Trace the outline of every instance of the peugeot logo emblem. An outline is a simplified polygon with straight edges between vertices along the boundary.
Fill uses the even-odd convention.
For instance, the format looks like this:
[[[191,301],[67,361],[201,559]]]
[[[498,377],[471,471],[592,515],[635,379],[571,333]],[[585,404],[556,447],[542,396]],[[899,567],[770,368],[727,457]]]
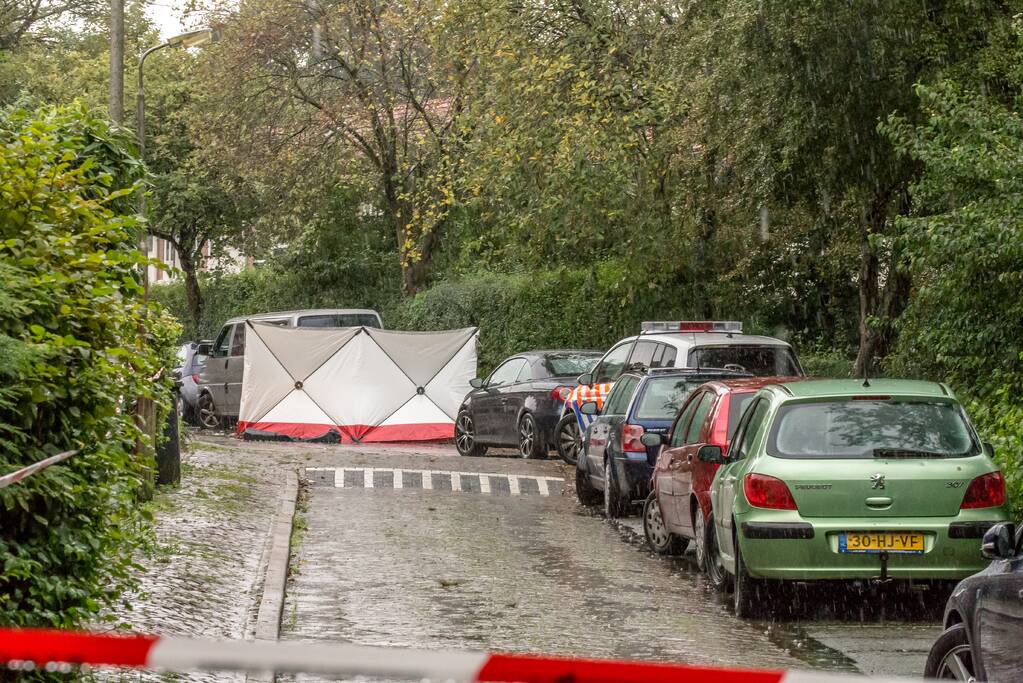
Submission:
[[[871,489],[885,489],[885,475],[878,473],[870,476],[871,485]]]

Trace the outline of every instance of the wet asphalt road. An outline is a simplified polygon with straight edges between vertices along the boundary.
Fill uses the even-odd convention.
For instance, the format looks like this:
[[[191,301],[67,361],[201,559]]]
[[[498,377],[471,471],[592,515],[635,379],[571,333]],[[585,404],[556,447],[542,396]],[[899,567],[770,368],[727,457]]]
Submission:
[[[502,476],[491,476],[483,487],[474,472],[550,477],[559,471],[555,463],[492,458],[485,460],[459,458],[432,451],[428,459],[403,451],[391,457],[383,450],[369,460],[347,456],[309,464],[300,543],[293,550],[293,570],[285,606],[281,638],[292,640],[322,639],[372,645],[500,650],[770,668],[813,668],[883,675],[919,676],[930,644],[939,630],[940,606],[920,610],[920,596],[823,592],[797,594],[794,613],[779,620],[736,620],[727,603],[694,570],[691,553],[680,558],[660,558],[648,552],[634,532],[639,519],[613,525],[577,504],[573,493],[552,482],[548,496],[540,495],[536,485],[521,485],[514,495]],[[367,489],[364,468],[373,464],[372,487]],[[423,490],[423,470],[432,471],[429,490]],[[451,472],[459,472],[459,485],[451,485]]]

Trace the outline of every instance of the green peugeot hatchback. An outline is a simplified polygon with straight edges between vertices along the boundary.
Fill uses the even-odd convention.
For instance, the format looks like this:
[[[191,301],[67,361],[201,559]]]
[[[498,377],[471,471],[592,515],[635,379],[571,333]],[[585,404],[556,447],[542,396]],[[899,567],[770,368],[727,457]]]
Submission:
[[[981,442],[959,402],[944,384],[904,380],[811,380],[765,386],[748,406],[725,455],[718,446],[703,446],[697,456],[705,462],[720,462],[711,490],[713,518],[705,527],[709,579],[722,591],[732,585],[736,614],[747,617],[770,581],[863,580],[956,581],[985,567],[979,542],[990,525],[1007,519],[1004,479],[991,459],[991,447]]]

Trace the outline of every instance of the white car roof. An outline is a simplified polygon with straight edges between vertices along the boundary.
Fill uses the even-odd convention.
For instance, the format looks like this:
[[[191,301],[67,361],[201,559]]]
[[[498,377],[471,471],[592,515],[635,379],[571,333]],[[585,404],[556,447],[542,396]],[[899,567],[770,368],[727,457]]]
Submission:
[[[682,350],[687,350],[695,347],[712,346],[734,346],[747,345],[774,346],[791,348],[790,344],[779,339],[765,336],[736,333],[731,334],[711,332],[682,332],[662,333],[658,332],[636,335],[619,341],[615,346],[623,342],[640,339],[654,341],[668,344]]]
[[[376,316],[379,320],[379,315],[376,310],[368,309],[344,308],[346,309],[307,309],[286,311],[272,312],[235,317],[225,322],[224,325],[240,322],[247,320],[288,319],[299,316],[342,314],[367,314]]]

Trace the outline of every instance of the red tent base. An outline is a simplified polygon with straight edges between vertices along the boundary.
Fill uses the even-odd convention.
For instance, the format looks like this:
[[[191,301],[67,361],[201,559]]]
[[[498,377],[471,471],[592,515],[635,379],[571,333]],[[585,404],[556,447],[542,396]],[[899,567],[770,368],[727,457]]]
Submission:
[[[340,443],[370,443],[453,440],[454,427],[452,423],[404,424],[376,426],[293,423],[259,422],[238,422],[237,434],[246,439],[283,440]]]

